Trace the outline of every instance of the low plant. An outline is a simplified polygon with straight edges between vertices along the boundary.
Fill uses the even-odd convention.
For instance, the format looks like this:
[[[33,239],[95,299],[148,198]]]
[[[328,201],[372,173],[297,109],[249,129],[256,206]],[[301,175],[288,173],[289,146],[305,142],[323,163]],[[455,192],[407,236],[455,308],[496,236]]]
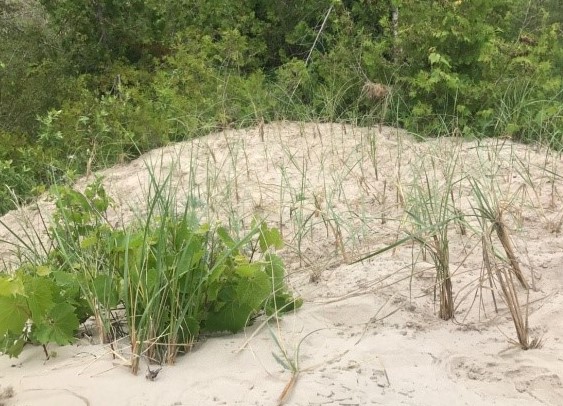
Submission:
[[[524,276],[512,245],[508,228],[504,219],[505,210],[499,201],[494,189],[485,185],[473,179],[471,183],[476,202],[473,210],[481,228],[481,236],[484,268],[486,272],[485,280],[488,280],[491,287],[497,287],[510,313],[516,332],[519,345],[524,349],[534,348],[541,345],[541,340],[537,339],[530,340],[529,334],[527,306],[524,314],[519,298],[517,285],[521,285],[529,295],[529,285]],[[504,256],[500,254],[493,241],[494,234],[505,252]],[[496,312],[495,290],[491,289]]]
[[[272,354],[277,363],[285,369],[291,372],[291,377],[290,379],[282,391],[278,399],[278,405],[284,404],[290,396],[295,385],[302,370],[300,366],[300,354],[301,346],[307,338],[322,329],[318,329],[310,332],[301,338],[294,349],[292,355],[288,350],[281,339],[270,329],[270,333],[273,340],[281,355],[279,355],[274,352]]]
[[[28,261],[23,263],[14,273],[2,275],[0,285],[0,338],[2,342],[2,352],[11,356],[18,356],[27,342],[42,344],[48,357],[46,346],[50,343],[62,345],[72,342],[80,323],[94,315],[103,334],[102,321],[110,318],[101,316],[104,307],[99,302],[107,303],[104,290],[112,277],[104,274],[103,257],[100,253],[103,248],[103,242],[111,231],[101,216],[110,204],[99,178],[82,193],[65,186],[54,187],[51,192],[55,199],[56,210],[48,234],[53,245],[52,251],[46,244],[33,245],[20,238],[19,242],[24,246],[24,251],[36,251],[24,256]],[[30,240],[35,239],[41,241],[37,229],[34,235],[28,235]]]
[[[66,278],[64,274],[58,273],[48,266],[40,266],[27,265],[20,267],[12,276],[0,276],[0,352],[16,358],[27,343],[42,344],[47,359],[50,356],[46,346],[50,343],[62,345],[71,343],[78,328],[80,319],[84,320],[88,315],[88,306],[81,297],[78,284]]]
[[[111,340],[111,309],[117,306],[118,300],[117,274],[115,268],[111,267],[111,259],[109,255],[110,243],[115,232],[107,219],[107,211],[112,202],[105,192],[101,178],[97,178],[94,182],[87,186],[83,193],[66,186],[59,185],[51,188],[51,195],[54,199],[56,208],[48,233],[54,247],[48,254],[47,263],[69,279],[80,286],[81,297],[89,304],[90,314],[94,316],[96,322],[97,332],[102,341],[106,343]]]
[[[122,315],[131,344],[131,369],[136,374],[141,357],[157,363],[173,363],[178,353],[188,351],[201,332],[240,331],[259,313],[278,314],[299,307],[301,299],[294,299],[287,289],[283,263],[274,251],[283,246],[279,230],[270,228],[262,220],[254,220],[250,231],[240,239],[233,239],[225,227],[199,224],[197,213],[188,206],[180,210],[168,177],[160,183],[151,171],[150,189],[147,195],[147,212],[134,223],[123,229],[112,229],[107,220],[107,212],[110,202],[99,179],[85,189],[84,193],[65,187],[56,188],[56,207],[49,233],[54,245],[44,264],[33,266],[24,263],[12,276],[0,278],[0,334],[3,352],[11,356],[18,356],[26,342],[67,344],[72,341],[80,322],[92,315],[101,338],[106,342],[115,339],[114,322],[116,315]]]
[[[122,295],[126,310],[127,323],[133,349],[132,370],[136,372],[141,355],[159,362],[173,363],[179,351],[187,351],[201,332],[240,331],[261,310],[271,313],[278,310],[285,311],[299,305],[287,291],[284,281],[283,262],[270,250],[283,245],[278,231],[267,227],[264,222],[255,221],[250,231],[238,241],[232,238],[226,228],[199,224],[195,213],[187,207],[180,213],[176,212],[175,194],[166,186],[161,186],[152,175],[148,201],[148,211],[141,221],[142,225],[120,235],[114,250],[118,269],[122,269],[123,286]]]
[[[454,306],[449,258],[449,245],[448,228],[452,221],[460,222],[460,217],[453,204],[453,189],[458,180],[454,179],[458,156],[454,153],[452,157],[448,159],[444,166],[443,174],[438,171],[442,164],[437,157],[431,155],[429,158],[431,169],[423,165],[416,174],[406,198],[406,211],[408,218],[407,234],[411,237],[412,241],[419,245],[425,258],[429,254],[435,267],[436,275],[435,296],[436,298],[436,288],[439,292],[439,317],[444,320],[450,320],[454,315]]]

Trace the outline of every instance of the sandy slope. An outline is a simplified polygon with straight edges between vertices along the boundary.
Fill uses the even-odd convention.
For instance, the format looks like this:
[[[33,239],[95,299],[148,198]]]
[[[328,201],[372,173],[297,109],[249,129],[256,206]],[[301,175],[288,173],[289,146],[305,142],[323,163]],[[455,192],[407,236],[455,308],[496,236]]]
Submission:
[[[147,164],[162,178],[170,174],[180,205],[188,201],[196,204],[203,218],[244,229],[255,214],[269,219],[270,224],[281,228],[288,246],[282,253],[290,273],[290,284],[305,300],[304,307],[251,337],[261,321],[239,335],[206,338],[173,366],[165,366],[154,382],[130,374],[120,361],[112,359],[109,348],[81,340],[75,345],[56,349],[58,355],[45,363],[41,348],[27,347],[19,359],[0,358],[0,404],[18,405],[274,405],[292,375],[275,361],[272,352],[281,354],[270,334],[276,334],[291,355],[304,337],[299,353],[301,372],[286,405],[563,405],[563,308],[562,241],[558,228],[563,211],[561,197],[563,164],[557,155],[505,141],[463,142],[454,138],[418,143],[400,131],[384,127],[382,135],[375,130],[334,124],[306,124],[281,122],[259,128],[221,133],[154,151],[129,164],[102,171],[104,182],[116,202],[111,221],[118,226],[141,214],[148,187]],[[450,229],[450,255],[457,309],[455,322],[438,319],[433,298],[433,269],[411,244],[355,265],[350,263],[366,253],[394,242],[400,229],[406,226],[403,208],[419,165],[430,165],[432,157],[444,165],[458,152],[456,173],[495,180],[522,268],[533,287],[530,293],[530,325],[533,337],[543,336],[543,348],[524,352],[508,342],[516,337],[509,315],[500,302],[498,314],[494,312],[490,292],[478,288],[483,263],[478,241],[471,229],[463,236],[455,226]],[[43,199],[37,206],[9,213],[1,219],[22,236],[28,224],[40,225],[53,207]],[[467,216],[471,211],[472,197],[465,179],[456,190],[455,203]],[[0,257],[8,266],[16,262],[9,245],[0,245]],[[15,396],[1,400],[1,391],[12,386]],[[14,238],[0,225],[0,240]],[[89,181],[85,178],[76,185],[82,188]],[[249,337],[248,347],[240,350]]]

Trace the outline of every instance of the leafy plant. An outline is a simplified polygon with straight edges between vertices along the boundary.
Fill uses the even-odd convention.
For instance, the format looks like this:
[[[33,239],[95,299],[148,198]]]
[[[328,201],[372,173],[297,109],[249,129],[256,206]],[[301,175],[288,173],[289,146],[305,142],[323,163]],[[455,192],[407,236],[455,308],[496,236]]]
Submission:
[[[56,186],[51,189],[51,194],[55,199],[55,210],[52,224],[49,228],[49,236],[53,244],[53,248],[48,254],[48,265],[56,269],[56,274],[60,279],[79,285],[81,298],[89,304],[89,313],[94,316],[99,336],[103,342],[109,342],[111,338],[111,311],[118,303],[118,289],[119,279],[116,279],[117,271],[111,266],[111,261],[109,247],[114,231],[106,219],[106,213],[111,201],[104,191],[101,178],[97,178],[94,182],[87,186],[83,193],[63,185]]]
[[[65,344],[71,340],[79,322],[93,315],[100,336],[105,343],[116,338],[113,326],[116,309],[122,304],[133,355],[131,361],[132,371],[137,372],[140,358],[145,357],[152,361],[173,363],[178,353],[188,351],[201,332],[241,331],[262,310],[269,315],[284,313],[302,305],[287,291],[283,262],[273,251],[284,246],[279,231],[268,227],[264,221],[255,220],[250,231],[240,240],[233,239],[226,228],[199,224],[196,213],[188,207],[178,212],[175,191],[170,185],[169,176],[160,183],[151,170],[151,186],[147,196],[147,214],[123,230],[112,229],[106,218],[110,202],[99,177],[82,192],[61,185],[52,189],[56,208],[49,232],[53,245],[43,265],[25,265],[12,277],[5,277],[0,284],[0,329],[5,354],[17,356],[26,342]]]
[[[234,240],[223,226],[212,230],[208,225],[198,225],[196,214],[188,209],[178,213],[174,194],[169,187],[169,177],[160,185],[152,173],[147,216],[141,220],[141,226],[119,234],[112,249],[115,267],[122,270],[123,285],[121,296],[126,311],[127,323],[133,349],[132,370],[137,371],[140,357],[145,356],[154,361],[173,363],[179,351],[188,351],[200,332],[239,331],[261,310],[271,313],[287,311],[302,304],[288,293],[283,281],[284,273],[282,261],[269,251],[282,245],[279,232],[258,221],[241,240]],[[263,254],[263,260],[255,260],[256,248]],[[251,249],[252,255],[245,254],[245,249]]]
[[[23,266],[12,276],[0,276],[0,351],[12,357],[17,357],[23,349],[26,343],[41,344],[48,359],[47,344],[52,343],[63,345],[71,343],[79,326],[79,314],[85,310],[85,306],[79,295],[78,285],[72,284],[66,284],[59,282],[49,266]]]
[[[272,352],[274,359],[285,369],[291,372],[291,377],[290,379],[284,388],[278,399],[278,405],[282,405],[289,397],[296,384],[301,372],[300,361],[300,352],[301,346],[306,339],[313,334],[323,329],[314,330],[303,336],[298,343],[292,354],[289,353],[283,342],[278,338],[274,332],[270,329],[270,333],[273,340],[280,352],[281,356],[276,354],[275,352]]]
[[[160,183],[151,171],[151,186],[147,196],[147,214],[122,230],[113,229],[106,219],[110,201],[99,177],[82,192],[62,185],[52,188],[56,208],[49,231],[53,246],[44,263],[37,265],[25,264],[12,276],[3,276],[0,280],[0,328],[2,352],[16,357],[28,341],[46,346],[50,341],[62,345],[72,341],[79,322],[93,315],[99,336],[106,342],[116,338],[113,325],[117,307],[122,304],[133,355],[131,361],[132,371],[137,372],[140,358],[145,357],[152,361],[173,363],[178,353],[188,351],[201,332],[241,331],[262,310],[269,315],[284,313],[302,305],[286,290],[284,264],[274,251],[284,246],[279,231],[268,227],[265,222],[256,220],[247,234],[240,240],[233,239],[226,228],[199,224],[196,213],[188,207],[178,212],[175,193],[168,177]]]

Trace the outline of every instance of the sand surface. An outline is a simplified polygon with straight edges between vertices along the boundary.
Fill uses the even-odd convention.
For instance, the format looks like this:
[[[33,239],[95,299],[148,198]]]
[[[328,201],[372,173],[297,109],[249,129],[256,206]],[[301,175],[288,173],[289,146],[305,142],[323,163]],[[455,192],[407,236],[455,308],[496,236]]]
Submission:
[[[18,359],[0,358],[0,405],[276,405],[291,376],[272,356],[282,354],[271,335],[275,335],[289,356],[299,357],[300,372],[284,403],[288,405],[563,405],[563,242],[560,232],[563,210],[563,162],[558,154],[506,140],[465,141],[453,138],[419,142],[404,132],[390,128],[362,128],[333,124],[279,122],[251,129],[226,131],[153,151],[130,163],[99,172],[115,203],[110,219],[117,228],[142,214],[149,184],[147,165],[160,180],[169,175],[180,205],[190,202],[197,206],[203,220],[245,230],[255,214],[267,219],[271,226],[280,227],[287,245],[281,253],[287,266],[289,286],[305,300],[302,308],[265,327],[259,319],[242,334],[203,338],[194,349],[171,366],[165,365],[154,381],[145,379],[145,368],[135,377],[109,347],[83,339],[67,347],[48,347],[57,354],[47,362],[40,347],[27,346]],[[435,269],[428,255],[425,261],[417,245],[407,244],[357,264],[352,262],[403,237],[411,224],[406,211],[423,165],[440,186],[444,181],[444,168],[456,161],[454,203],[470,225],[466,230],[452,223],[449,230],[450,262],[456,309],[455,320],[441,321],[434,298]],[[510,231],[518,261],[530,286],[528,307],[530,335],[544,340],[541,348],[524,351],[514,344],[517,334],[499,292],[483,276],[483,258],[469,179],[477,179],[484,185],[492,184]],[[52,203],[43,198],[35,205],[8,213],[0,219],[20,236],[28,236],[31,225],[39,230],[52,212]],[[12,245],[0,243],[0,260],[8,269],[18,264]],[[14,241],[14,237],[0,224],[0,240]],[[526,304],[527,291],[518,289],[520,302]],[[76,183],[82,189],[93,177]],[[496,293],[497,312],[490,292]]]

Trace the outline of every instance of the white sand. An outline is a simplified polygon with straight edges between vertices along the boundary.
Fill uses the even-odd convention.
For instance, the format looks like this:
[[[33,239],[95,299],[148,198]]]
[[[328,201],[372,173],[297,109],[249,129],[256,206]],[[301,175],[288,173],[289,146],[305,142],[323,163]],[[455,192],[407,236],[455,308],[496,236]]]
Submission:
[[[203,217],[246,227],[255,213],[269,219],[270,226],[281,227],[288,247],[281,252],[290,275],[289,284],[305,301],[302,308],[250,337],[261,324],[260,320],[241,334],[202,339],[191,353],[179,358],[175,366],[165,365],[155,381],[145,380],[145,369],[135,377],[119,359],[113,359],[109,347],[81,341],[63,348],[49,347],[58,354],[46,362],[41,347],[27,346],[18,359],[0,358],[0,405],[275,405],[292,375],[278,364],[271,353],[281,354],[271,335],[275,334],[291,355],[304,336],[299,353],[300,372],[285,405],[563,405],[563,274],[563,241],[557,229],[562,217],[563,164],[558,155],[505,141],[468,142],[448,138],[419,144],[403,133],[386,127],[381,135],[377,131],[336,124],[273,123],[261,129],[230,131],[153,151],[132,163],[103,171],[106,187],[117,203],[111,219],[116,224],[130,221],[135,212],[142,212],[142,197],[148,188],[146,162],[161,168],[163,175],[170,172],[181,204],[194,180]],[[470,229],[464,237],[453,225],[449,233],[452,279],[457,308],[455,321],[440,321],[433,296],[434,273],[431,263],[423,262],[416,246],[408,245],[355,265],[350,262],[394,242],[406,219],[397,196],[407,196],[415,167],[433,155],[442,163],[458,148],[460,152],[457,171],[487,180],[495,174],[520,265],[533,287],[530,293],[529,323],[532,337],[543,337],[543,348],[524,351],[508,341],[516,338],[513,325],[497,291],[499,314],[495,313],[489,290],[478,290],[483,261],[478,238]],[[37,208],[31,207],[6,214],[1,220],[24,236],[25,223],[41,224]],[[466,181],[461,183],[456,193],[456,204],[468,217],[472,198]],[[375,136],[378,179],[369,154],[369,136]],[[0,245],[0,260],[14,264],[10,245]],[[46,218],[53,206],[42,199],[37,205]],[[14,238],[0,225],[0,240]],[[2,392],[11,387],[15,396],[2,400]],[[519,290],[521,303],[526,301],[525,291]],[[239,351],[249,337],[248,347]],[[83,188],[88,180],[77,182]]]

